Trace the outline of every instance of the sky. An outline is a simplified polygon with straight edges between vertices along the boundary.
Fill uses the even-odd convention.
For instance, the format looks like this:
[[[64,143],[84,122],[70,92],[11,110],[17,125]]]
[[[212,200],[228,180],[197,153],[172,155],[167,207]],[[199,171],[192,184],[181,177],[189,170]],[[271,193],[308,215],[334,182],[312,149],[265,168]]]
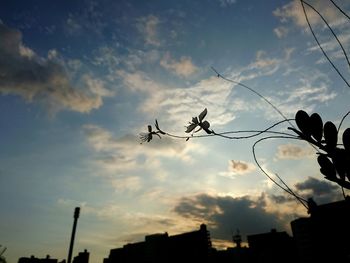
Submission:
[[[273,228],[290,233],[290,221],[308,214],[303,206],[268,180],[255,163],[252,148],[256,140],[270,135],[241,140],[233,140],[217,137],[178,139],[164,136],[160,139],[156,136],[148,143],[140,143],[139,135],[157,120],[162,130],[181,136],[187,136],[185,125],[207,108],[206,120],[216,132],[262,130],[284,119],[265,101],[247,89],[218,77],[212,67],[225,77],[242,83],[262,95],[291,120],[300,108],[309,113],[318,112],[324,121],[331,120],[337,125],[349,109],[350,89],[322,55],[308,27],[299,1],[221,0],[165,1],[95,1],[87,0],[67,1],[1,0],[0,17],[0,245],[8,247],[4,255],[9,263],[16,263],[19,257],[34,255],[41,258],[47,255],[60,260],[67,258],[74,208],[81,207],[73,255],[87,248],[92,263],[102,262],[111,249],[142,240],[148,234],[167,232],[171,235],[199,229],[201,223],[207,224],[213,244],[219,249],[232,246],[231,237],[238,228],[245,241],[247,235],[266,232]],[[314,149],[305,143],[286,139],[268,139],[256,144],[255,152],[260,166],[272,176],[278,175],[303,198],[312,197],[319,204],[343,199],[341,189],[323,178],[319,170]],[[349,69],[341,49],[315,12],[306,6],[310,21],[327,54],[346,79],[350,81]],[[309,1],[327,19],[347,52],[350,47],[350,22],[328,1]],[[289,124],[285,122],[275,127],[275,131],[288,132]],[[344,11],[350,13],[350,3],[338,1]],[[342,130],[349,126],[349,121],[345,119]],[[202,130],[195,135],[206,135]]]

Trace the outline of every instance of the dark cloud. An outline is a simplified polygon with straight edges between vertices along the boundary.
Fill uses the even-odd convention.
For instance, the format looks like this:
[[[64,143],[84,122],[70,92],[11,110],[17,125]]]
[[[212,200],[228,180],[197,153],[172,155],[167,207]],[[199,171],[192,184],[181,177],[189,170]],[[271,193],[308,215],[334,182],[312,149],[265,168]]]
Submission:
[[[275,195],[273,194],[269,196],[272,201],[277,204],[284,204],[288,202],[294,201],[296,200],[295,197],[294,197],[290,195]]]
[[[317,204],[322,204],[337,201],[343,199],[342,193],[339,186],[333,183],[331,183],[326,180],[320,180],[316,178],[312,177],[308,177],[306,180],[296,184],[292,190],[298,195],[305,199],[312,197]],[[275,203],[281,205],[288,205],[288,203],[295,202],[296,199],[293,196],[284,194],[285,195],[281,195],[272,194],[268,197]]]
[[[101,81],[97,81],[86,75],[82,82],[84,90],[73,86],[70,78],[64,66],[52,57],[52,54],[57,52],[49,52],[48,58],[44,58],[39,56],[32,50],[24,45],[22,41],[22,33],[1,23],[0,24],[0,94],[11,94],[20,96],[28,102],[37,101],[41,101],[48,105],[51,110],[56,111],[63,109],[67,109],[80,112],[89,112],[90,110],[99,108],[102,104],[102,96],[101,91],[107,92]]]
[[[342,195],[341,192],[340,187],[336,185],[325,180],[320,180],[313,177],[308,177],[305,181],[296,184],[295,187],[298,191],[304,192],[305,193],[302,195],[307,195],[307,197],[313,197],[316,202],[320,204],[322,203],[326,203],[336,201],[342,199]]]
[[[212,238],[231,240],[232,231],[239,229],[242,234],[243,235],[266,232],[270,231],[271,228],[276,228],[279,230],[283,230],[283,226],[285,223],[275,214],[270,213],[265,210],[266,203],[265,202],[266,195],[261,195],[258,199],[254,200],[248,196],[235,198],[230,196],[212,196],[205,194],[200,194],[195,196],[182,198],[175,207],[174,211],[178,214],[187,218],[193,219],[197,221],[207,222],[209,225]]]

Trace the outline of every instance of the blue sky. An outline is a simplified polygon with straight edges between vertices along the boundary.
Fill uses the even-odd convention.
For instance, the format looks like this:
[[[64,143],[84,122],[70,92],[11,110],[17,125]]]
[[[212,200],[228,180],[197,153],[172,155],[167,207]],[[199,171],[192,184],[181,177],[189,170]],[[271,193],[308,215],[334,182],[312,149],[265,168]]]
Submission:
[[[9,248],[5,254],[9,262],[16,262],[21,255],[43,257],[48,254],[61,260],[67,257],[74,206],[81,206],[74,254],[86,248],[91,252],[91,262],[101,262],[111,249],[129,243],[143,240],[144,235],[167,231],[170,235],[197,229],[200,223],[207,223],[214,244],[218,247],[231,246],[231,233],[237,229],[244,235],[268,231],[272,228],[289,231],[289,221],[307,214],[304,208],[272,184],[255,165],[251,149],[256,139],[234,141],[215,137],[185,140],[165,137],[140,145],[139,135],[157,118],[162,129],[183,136],[188,122],[205,108],[209,110],[206,117],[214,131],[261,130],[282,119],[268,104],[246,89],[216,77],[211,66],[228,78],[244,83],[264,96],[289,118],[293,118],[298,109],[320,113],[324,120],[332,120],[337,124],[349,108],[348,99],[350,90],[324,58],[308,29],[299,1],[261,1],[221,0],[185,1],[12,1],[2,0],[0,12],[0,162],[1,207],[0,244]],[[319,170],[313,149],[308,145],[285,140],[270,140],[260,143],[256,150],[259,162],[272,176],[277,173],[304,198],[313,196],[318,203],[341,199],[341,188],[324,180]],[[349,70],[340,49],[318,16],[307,8],[310,20],[327,53],[350,82]],[[350,45],[349,21],[328,1],[313,1],[314,5],[330,23],[348,52]],[[341,1],[343,9],[349,12],[350,5]],[[276,130],[285,131],[289,125],[279,125]]]

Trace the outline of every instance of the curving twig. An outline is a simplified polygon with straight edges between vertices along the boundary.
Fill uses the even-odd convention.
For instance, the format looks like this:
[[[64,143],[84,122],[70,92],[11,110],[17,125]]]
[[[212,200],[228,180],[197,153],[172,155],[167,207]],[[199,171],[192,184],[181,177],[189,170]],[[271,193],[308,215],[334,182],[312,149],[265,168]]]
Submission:
[[[302,0],[300,0],[302,7],[303,12],[307,22],[309,28],[316,42],[323,54],[331,65],[342,79],[350,89],[350,85],[349,83],[342,74],[339,70],[331,60],[327,54],[324,50],[317,37],[311,25],[307,14],[305,8],[304,4],[307,5],[319,14],[319,15],[330,29],[331,29],[331,31],[337,40],[340,45],[347,60],[349,67],[350,65],[350,63],[347,56],[345,51],[340,42],[333,31],[323,17],[313,6]]]

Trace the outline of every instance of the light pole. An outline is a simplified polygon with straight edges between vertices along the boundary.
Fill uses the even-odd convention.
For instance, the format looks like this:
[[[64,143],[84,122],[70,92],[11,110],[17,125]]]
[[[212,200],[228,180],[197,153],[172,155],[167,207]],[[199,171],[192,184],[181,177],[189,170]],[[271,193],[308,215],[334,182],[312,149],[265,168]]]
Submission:
[[[74,243],[75,234],[76,230],[77,223],[79,216],[80,211],[80,207],[76,207],[74,213],[74,220],[72,232],[71,237],[69,249],[69,251],[67,263],[71,263],[73,249]]]

